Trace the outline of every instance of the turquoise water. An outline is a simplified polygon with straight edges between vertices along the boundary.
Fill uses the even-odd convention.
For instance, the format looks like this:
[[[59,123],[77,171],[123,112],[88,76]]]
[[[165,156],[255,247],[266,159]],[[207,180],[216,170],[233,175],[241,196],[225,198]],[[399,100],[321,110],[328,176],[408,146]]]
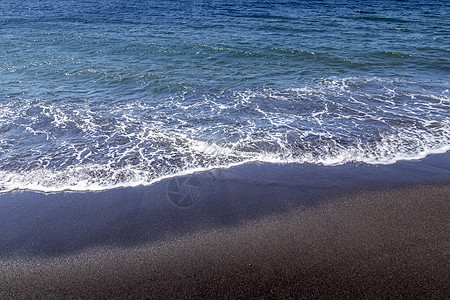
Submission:
[[[165,177],[253,161],[280,163],[309,163],[330,165],[354,162],[377,164],[394,163],[399,160],[423,158],[429,154],[447,152],[450,148],[450,8],[447,1],[256,1],[54,1],[21,1],[1,0],[0,5],[0,186],[6,191],[19,188],[46,191],[75,190],[98,190],[121,186],[148,184]]]

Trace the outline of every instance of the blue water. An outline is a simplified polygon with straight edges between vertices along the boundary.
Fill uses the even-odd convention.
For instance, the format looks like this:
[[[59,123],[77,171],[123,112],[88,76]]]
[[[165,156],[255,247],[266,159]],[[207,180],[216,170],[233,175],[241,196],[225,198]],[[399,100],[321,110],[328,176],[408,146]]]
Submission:
[[[0,0],[0,188],[6,191],[17,189],[31,189],[43,191],[79,190],[98,190],[121,186],[148,184],[163,178],[201,170],[234,165],[252,161],[283,163],[343,164],[352,162],[378,164],[394,163],[399,160],[419,159],[431,154],[450,151],[450,6],[447,1],[337,1],[243,1],[95,0],[84,1],[28,0],[22,1]]]

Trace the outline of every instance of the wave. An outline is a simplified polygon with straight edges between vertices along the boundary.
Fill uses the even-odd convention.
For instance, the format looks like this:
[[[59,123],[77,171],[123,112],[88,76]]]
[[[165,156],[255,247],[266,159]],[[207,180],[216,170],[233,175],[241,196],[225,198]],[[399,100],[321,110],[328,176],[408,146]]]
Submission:
[[[417,160],[436,153],[443,153],[450,150],[450,99],[448,82],[411,82],[399,79],[356,78],[328,78],[304,86],[287,89],[267,89],[235,91],[226,90],[219,93],[190,92],[166,97],[144,99],[137,101],[118,100],[112,103],[101,99],[78,101],[72,100],[16,99],[0,104],[0,185],[3,192],[19,189],[26,189],[46,192],[103,190],[119,187],[147,185],[165,178],[217,168],[224,168],[250,162],[287,163],[305,163],[331,165],[350,163],[391,164],[401,160]]]

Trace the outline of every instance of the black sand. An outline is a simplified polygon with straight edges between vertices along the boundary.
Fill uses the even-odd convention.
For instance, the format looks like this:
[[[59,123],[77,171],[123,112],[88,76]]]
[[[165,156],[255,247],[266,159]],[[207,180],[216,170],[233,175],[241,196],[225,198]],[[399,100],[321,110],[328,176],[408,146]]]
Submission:
[[[149,187],[120,189],[97,193],[71,193],[43,194],[28,192],[7,193],[0,196],[0,271],[0,299],[43,298],[152,298],[156,299],[187,298],[294,298],[376,298],[441,299],[450,297],[450,158],[447,154],[430,157],[421,162],[404,162],[389,166],[355,166],[325,167],[301,165],[249,165],[221,171],[215,171],[158,183]]]

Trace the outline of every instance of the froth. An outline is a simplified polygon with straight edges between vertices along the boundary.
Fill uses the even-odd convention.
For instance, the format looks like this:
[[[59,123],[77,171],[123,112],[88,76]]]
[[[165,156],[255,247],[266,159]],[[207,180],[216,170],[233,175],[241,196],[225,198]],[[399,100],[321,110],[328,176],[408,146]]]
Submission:
[[[375,164],[390,164],[400,160],[420,159],[435,153],[450,151],[450,121],[448,83],[393,81],[376,78],[331,78],[297,88],[280,90],[268,89],[237,91],[226,91],[216,94],[192,92],[174,96],[136,101],[118,101],[112,105],[98,99],[80,102],[16,99],[0,105],[0,185],[4,191],[27,189],[49,192],[68,190],[76,191],[99,190],[117,187],[146,185],[165,178],[216,168],[223,168],[248,162],[305,163],[332,165],[356,162]]]

